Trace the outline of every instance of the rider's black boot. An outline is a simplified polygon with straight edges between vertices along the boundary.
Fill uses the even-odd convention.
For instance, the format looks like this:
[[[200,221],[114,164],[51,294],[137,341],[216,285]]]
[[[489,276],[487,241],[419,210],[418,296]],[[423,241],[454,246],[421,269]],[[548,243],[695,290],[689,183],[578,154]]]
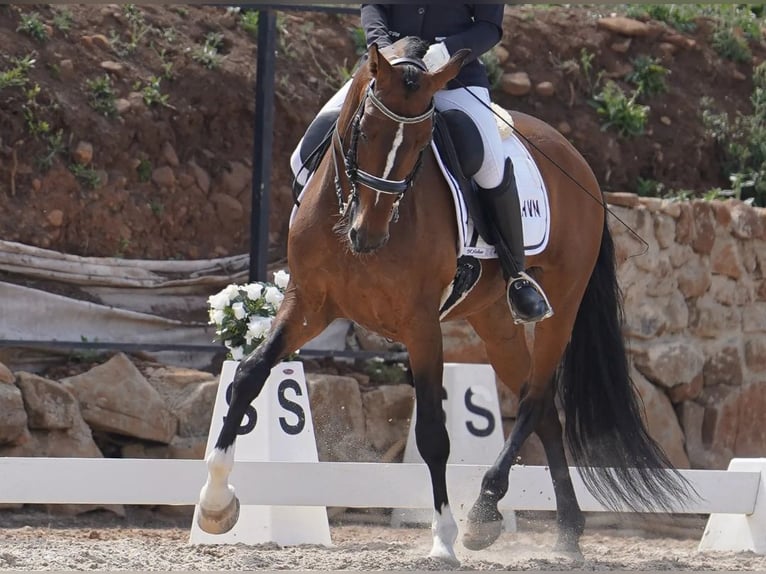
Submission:
[[[491,239],[497,251],[507,286],[507,300],[515,323],[531,323],[540,321],[552,315],[553,311],[547,298],[540,285],[529,275],[525,272],[525,260],[521,214],[517,188],[511,160],[507,157],[502,182],[497,187],[490,189],[479,188],[477,192],[493,237]]]

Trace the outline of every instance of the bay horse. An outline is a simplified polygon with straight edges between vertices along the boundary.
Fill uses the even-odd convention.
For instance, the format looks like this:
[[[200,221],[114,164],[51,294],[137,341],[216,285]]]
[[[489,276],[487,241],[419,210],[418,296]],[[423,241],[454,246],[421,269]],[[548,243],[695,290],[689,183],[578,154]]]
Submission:
[[[199,524],[205,532],[224,533],[237,522],[239,503],[229,483],[236,433],[248,405],[259,395],[274,364],[320,333],[334,319],[344,317],[407,346],[416,399],[416,444],[430,472],[434,508],[432,557],[453,562],[458,530],[450,508],[445,476],[450,447],[442,404],[443,357],[440,304],[457,271],[457,225],[451,196],[432,151],[433,95],[456,76],[469,51],[459,51],[440,69],[428,73],[421,61],[426,45],[414,38],[404,38],[381,51],[373,44],[349,89],[327,152],[306,187],[288,237],[289,286],[267,339],[237,367],[230,406],[213,451],[207,458],[208,480],[201,492]],[[529,266],[546,291],[556,314],[534,326],[534,345],[529,350],[523,327],[515,324],[505,301],[505,284],[497,261],[484,261],[482,277],[470,294],[450,311],[446,319],[466,318],[485,343],[490,362],[500,379],[520,397],[517,420],[501,452],[482,480],[478,497],[470,512],[462,544],[473,551],[489,546],[501,533],[502,519],[497,503],[508,491],[509,473],[523,443],[533,431],[542,440],[554,486],[560,550],[577,554],[585,522],[574,492],[564,447],[564,439],[589,491],[609,506],[669,508],[669,503],[685,496],[685,484],[660,449],[646,431],[630,377],[621,328],[620,300],[612,241],[597,180],[583,157],[552,127],[525,114],[512,113],[515,128],[529,141],[549,194],[551,225],[549,243],[544,252],[528,259]],[[562,429],[554,399],[558,394],[566,420]],[[599,199],[593,202],[572,182],[578,182]]]

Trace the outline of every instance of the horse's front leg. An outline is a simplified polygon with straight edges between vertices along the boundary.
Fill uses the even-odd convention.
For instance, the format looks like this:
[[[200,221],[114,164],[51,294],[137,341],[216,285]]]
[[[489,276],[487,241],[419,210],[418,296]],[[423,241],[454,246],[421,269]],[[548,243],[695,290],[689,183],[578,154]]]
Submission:
[[[230,404],[214,449],[207,457],[208,478],[200,493],[198,523],[203,531],[213,534],[221,534],[231,530],[238,520],[239,512],[239,502],[228,480],[233,467],[234,455],[234,445],[238,430],[248,406],[261,392],[273,366],[282,358],[298,349],[305,343],[320,333],[330,323],[327,318],[316,312],[312,313],[305,310],[296,296],[295,290],[289,288],[268,336],[258,348],[239,364],[234,379]]]
[[[417,447],[429,470],[432,484],[434,507],[434,513],[432,525],[433,546],[429,556],[453,563],[459,563],[454,552],[454,544],[457,538],[458,529],[449,505],[446,482],[446,466],[450,451],[450,445],[445,423],[445,415],[442,404],[443,394],[442,380],[443,370],[442,336],[439,321],[435,318],[418,327],[405,341],[408,351],[415,388],[416,402],[416,420],[415,433]]]

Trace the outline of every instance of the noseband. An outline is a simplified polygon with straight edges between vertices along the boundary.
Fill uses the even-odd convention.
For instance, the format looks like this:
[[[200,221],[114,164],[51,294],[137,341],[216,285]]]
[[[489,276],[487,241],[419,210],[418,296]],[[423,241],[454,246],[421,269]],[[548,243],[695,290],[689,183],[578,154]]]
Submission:
[[[345,173],[349,181],[351,190],[347,201],[344,201],[337,161],[336,150],[336,145],[332,145],[333,161],[335,168],[335,184],[341,216],[358,197],[358,185],[363,185],[377,192],[397,196],[394,206],[394,220],[398,219],[398,206],[405,193],[412,185],[422,163],[424,149],[420,151],[416,162],[408,176],[402,180],[391,180],[375,176],[359,168],[357,161],[357,150],[359,138],[361,131],[361,121],[364,115],[365,104],[368,99],[385,117],[399,124],[410,125],[430,120],[433,116],[434,106],[432,101],[427,111],[417,116],[411,117],[402,116],[389,109],[374,93],[374,78],[368,86],[351,123],[351,137],[348,150],[344,153],[343,158]],[[426,68],[422,61],[409,58],[399,58],[392,61],[390,65],[411,64],[425,72]],[[336,123],[334,137],[340,150],[344,150],[344,143]]]

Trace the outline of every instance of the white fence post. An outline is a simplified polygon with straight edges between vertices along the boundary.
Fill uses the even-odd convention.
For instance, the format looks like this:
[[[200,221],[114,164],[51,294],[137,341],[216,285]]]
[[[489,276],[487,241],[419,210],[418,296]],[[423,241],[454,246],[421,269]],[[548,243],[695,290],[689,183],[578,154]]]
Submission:
[[[757,489],[753,512],[749,514],[711,514],[699,545],[699,551],[711,550],[722,551],[750,551],[760,554],[766,554],[766,458],[754,458],[752,459],[732,459],[728,467],[728,471],[755,471],[760,473],[760,482]]]
[[[305,378],[301,362],[283,362],[273,368],[262,392],[247,411],[238,434],[235,453],[235,463],[246,461],[291,462],[319,462]],[[282,545],[313,544],[329,545],[331,542],[326,508],[317,506],[255,506],[242,504],[238,522],[229,532],[218,535],[209,534],[201,530],[197,523],[198,505],[196,506],[189,541],[194,544],[254,544],[272,542]],[[206,449],[206,457],[213,449],[227,412],[231,386],[238,362],[226,361],[223,366]],[[259,489],[260,485],[255,482],[247,488]],[[310,488],[310,477],[306,477],[306,488]]]

